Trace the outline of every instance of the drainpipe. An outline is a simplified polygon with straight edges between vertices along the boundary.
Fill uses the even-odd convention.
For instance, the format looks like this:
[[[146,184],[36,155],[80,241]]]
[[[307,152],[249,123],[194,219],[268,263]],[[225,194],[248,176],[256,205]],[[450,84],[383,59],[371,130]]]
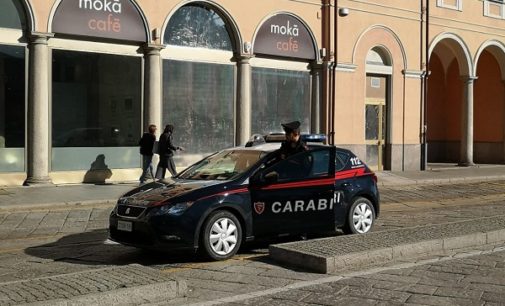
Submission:
[[[331,30],[331,0],[322,0],[322,47],[324,51],[322,54],[323,62],[323,77],[322,100],[325,106],[320,110],[324,113],[320,117],[325,119],[321,123],[321,130],[328,134],[328,138],[330,141],[330,118],[331,114],[330,107],[331,103],[330,100],[331,76],[329,72],[329,63],[331,48],[330,36]]]
[[[332,66],[331,68],[332,80],[331,86],[330,117],[329,141],[331,145],[335,145],[335,132],[334,127],[335,123],[336,87],[336,69],[338,61],[337,62],[338,56],[337,46],[338,28],[338,0],[334,0],[334,25],[333,50],[334,54]]]
[[[422,11],[424,11],[425,33],[425,39],[424,43],[425,51],[425,68],[421,76],[423,84],[423,94],[421,114],[422,118],[421,137],[421,161],[420,170],[427,170],[427,164],[428,151],[427,136],[427,120],[428,104],[427,106],[428,98],[428,88],[429,66],[429,4],[429,0],[425,0],[425,9],[421,8]]]

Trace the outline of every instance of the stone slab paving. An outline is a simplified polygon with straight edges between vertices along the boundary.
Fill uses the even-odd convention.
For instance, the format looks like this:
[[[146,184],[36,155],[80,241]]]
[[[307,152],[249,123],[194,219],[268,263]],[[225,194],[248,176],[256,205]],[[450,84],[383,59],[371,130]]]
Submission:
[[[124,288],[130,288],[130,290],[123,290],[122,295],[132,292],[134,288],[155,284],[157,285],[164,284],[163,298],[170,298],[181,297],[186,294],[187,288],[184,280],[175,280],[167,275],[162,273],[158,270],[140,265],[134,264],[125,266],[89,270],[81,272],[17,281],[0,283],[0,305],[13,305],[29,303],[37,303],[46,305],[53,305],[58,304],[61,299],[81,301],[86,300],[82,297],[87,296],[90,301],[99,301],[92,297],[97,295]],[[153,301],[153,295],[149,298]]]
[[[465,221],[426,226],[413,227],[404,229],[371,233],[364,235],[352,235],[293,242],[283,244],[271,245],[269,249],[270,256],[279,263],[302,267],[306,269],[322,273],[329,273],[341,270],[356,268],[368,264],[382,263],[407,257],[411,257],[421,254],[430,254],[473,246],[477,246],[505,241],[505,215],[483,218]]]

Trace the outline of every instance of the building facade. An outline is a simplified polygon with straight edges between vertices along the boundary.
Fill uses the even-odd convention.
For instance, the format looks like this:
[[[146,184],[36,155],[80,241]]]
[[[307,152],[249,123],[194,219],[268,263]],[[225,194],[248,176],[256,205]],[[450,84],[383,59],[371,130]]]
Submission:
[[[175,124],[174,143],[187,149],[176,157],[177,166],[183,168],[217,149],[245,143],[251,134],[281,131],[280,121],[302,120],[303,132],[326,133],[331,143],[352,149],[376,170],[422,170],[427,162],[447,162],[468,165],[475,163],[503,163],[505,159],[505,92],[503,86],[505,46],[505,6],[501,2],[470,0],[381,0],[375,1],[349,0],[212,1],[140,0],[9,0],[0,2],[0,185],[97,182],[139,179],[141,162],[137,142],[150,123],[162,128],[167,123]]]

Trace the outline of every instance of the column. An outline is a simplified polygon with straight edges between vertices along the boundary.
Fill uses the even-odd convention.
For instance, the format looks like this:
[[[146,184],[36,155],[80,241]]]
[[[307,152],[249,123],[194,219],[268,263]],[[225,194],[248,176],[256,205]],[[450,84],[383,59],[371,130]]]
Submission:
[[[162,45],[152,44],[146,44],[144,47],[145,69],[144,74],[145,78],[144,91],[144,108],[143,125],[144,129],[143,132],[147,132],[149,124],[155,124],[158,128],[158,132],[156,136],[157,140],[164,128],[162,125],[163,100],[162,93],[162,86],[163,82],[162,77],[162,63],[160,51],[166,47]],[[159,156],[154,153],[152,161],[154,172],[156,171],[159,160]]]
[[[238,95],[236,111],[236,145],[243,145],[247,142],[251,135],[251,88],[252,76],[250,62],[251,56],[247,55],[241,55],[237,57],[238,65]]]
[[[28,97],[27,120],[27,178],[23,185],[53,184],[48,175],[50,154],[49,147],[49,129],[50,125],[49,118],[49,71],[50,67],[49,54],[47,43],[48,39],[52,37],[52,34],[46,33],[32,33],[30,37],[29,50]]]
[[[314,62],[311,65],[311,120],[310,133],[321,133],[322,127],[321,117],[322,115],[321,111],[322,107],[321,105],[322,101],[321,96],[321,86],[322,70],[323,68],[322,63]]]
[[[462,77],[464,84],[463,91],[464,89],[463,99],[461,131],[460,158],[459,166],[470,166],[474,165],[473,160],[473,121],[474,123],[473,109],[474,105],[473,100],[473,89],[474,81],[478,78],[474,76],[466,76]]]
[[[161,118],[162,118],[162,62],[160,52],[165,46],[162,45],[147,44],[144,49],[145,55],[145,68],[144,117],[143,127],[145,132],[150,124],[155,124],[159,130],[163,130]]]

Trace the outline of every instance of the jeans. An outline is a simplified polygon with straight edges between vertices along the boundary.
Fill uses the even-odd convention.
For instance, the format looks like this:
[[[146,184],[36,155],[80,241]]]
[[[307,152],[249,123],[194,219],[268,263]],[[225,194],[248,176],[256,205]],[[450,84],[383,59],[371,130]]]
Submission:
[[[150,178],[154,179],[155,177],[154,175],[152,162],[153,156],[151,155],[142,155],[143,163],[143,168],[142,166],[143,171],[142,174],[139,179],[140,183],[144,183],[146,180],[148,175],[150,175]]]
[[[172,156],[168,156],[162,157],[160,156],[160,162],[158,165],[156,172],[156,177],[157,179],[161,179],[165,178],[167,168],[170,173],[171,173],[172,177],[176,175],[177,175],[177,173],[174,161]],[[166,167],[162,166],[166,164]],[[165,158],[162,161],[161,159]]]

